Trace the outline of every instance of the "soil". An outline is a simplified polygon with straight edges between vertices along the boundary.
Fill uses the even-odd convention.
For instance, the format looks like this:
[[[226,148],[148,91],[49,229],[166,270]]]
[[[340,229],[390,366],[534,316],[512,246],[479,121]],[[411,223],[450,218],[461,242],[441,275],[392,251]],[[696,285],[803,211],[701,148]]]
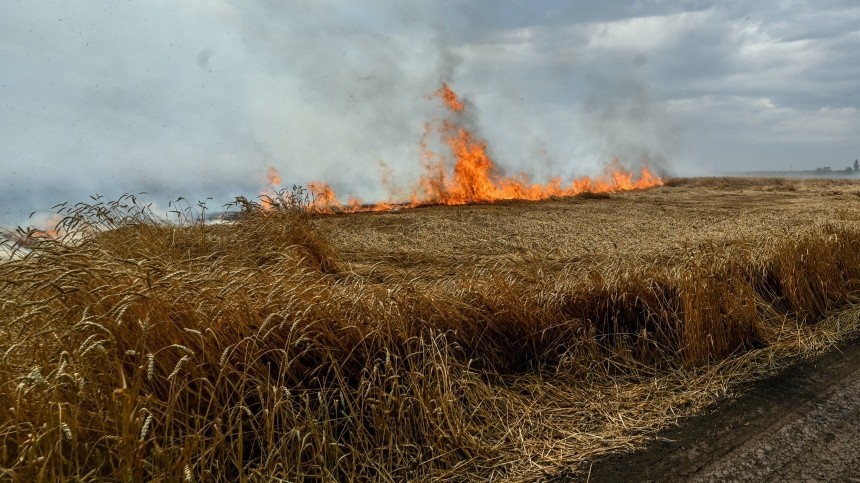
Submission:
[[[703,414],[686,419],[679,426],[661,432],[643,451],[612,455],[583,465],[550,479],[557,481],[625,482],[646,481],[860,481],[860,340],[853,340],[818,358],[798,362],[777,375],[749,384],[737,398],[723,400]]]

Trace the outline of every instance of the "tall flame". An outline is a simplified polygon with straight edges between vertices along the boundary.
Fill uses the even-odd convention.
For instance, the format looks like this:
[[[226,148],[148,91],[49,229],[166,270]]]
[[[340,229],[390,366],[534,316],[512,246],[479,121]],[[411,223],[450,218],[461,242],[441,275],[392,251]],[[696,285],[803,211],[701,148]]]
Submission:
[[[308,185],[312,196],[311,209],[322,213],[368,211],[384,211],[403,206],[415,206],[429,204],[455,205],[476,202],[488,202],[514,199],[537,200],[558,196],[571,196],[585,192],[606,193],[662,186],[663,181],[643,166],[638,177],[623,168],[617,160],[608,164],[601,175],[594,178],[584,177],[575,179],[565,185],[560,177],[551,178],[546,184],[532,183],[527,175],[503,176],[487,152],[486,141],[477,138],[459,121],[466,105],[446,82],[434,93],[453,116],[436,127],[428,124],[421,144],[424,172],[411,196],[409,202],[393,202],[368,205],[353,197],[344,205],[329,184],[322,182],[313,182]],[[439,133],[453,156],[453,167],[442,157],[438,156],[428,148],[428,135],[435,131]],[[270,167],[268,179],[272,186],[280,185],[280,177],[275,169]],[[386,185],[390,176],[383,164]],[[270,204],[264,204],[264,209],[270,208]]]
[[[266,173],[267,183],[267,187],[261,195],[260,200],[261,200],[260,205],[264,211],[270,211],[272,208],[273,200],[275,197],[277,188],[282,184],[282,179],[278,170],[271,166],[269,166]]]

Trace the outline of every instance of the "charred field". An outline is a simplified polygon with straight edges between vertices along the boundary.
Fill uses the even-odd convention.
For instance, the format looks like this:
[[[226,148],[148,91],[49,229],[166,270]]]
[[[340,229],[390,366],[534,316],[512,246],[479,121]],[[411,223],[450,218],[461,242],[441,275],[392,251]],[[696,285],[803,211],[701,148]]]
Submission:
[[[663,187],[602,195],[332,215],[246,203],[232,223],[209,224],[192,215],[168,224],[131,200],[78,206],[64,213],[64,240],[37,236],[27,242],[31,251],[0,266],[0,476],[16,480],[278,480],[282,481],[537,480],[604,453],[635,449],[649,435],[729,394],[741,383],[775,371],[792,358],[815,354],[857,332],[860,314],[860,183],[846,180],[704,178],[667,180]]]

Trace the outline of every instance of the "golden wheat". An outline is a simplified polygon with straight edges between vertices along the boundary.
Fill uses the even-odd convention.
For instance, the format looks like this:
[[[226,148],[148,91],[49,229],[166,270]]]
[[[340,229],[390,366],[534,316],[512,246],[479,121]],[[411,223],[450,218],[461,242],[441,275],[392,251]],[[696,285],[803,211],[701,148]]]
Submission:
[[[611,450],[634,448],[645,435],[709,403],[741,381],[774,369],[790,356],[816,352],[856,329],[860,291],[860,185],[793,181],[676,180],[663,188],[602,198],[415,209],[393,213],[314,217],[296,209],[295,199],[266,211],[244,199],[233,223],[211,225],[187,209],[173,223],[158,219],[134,198],[64,207],[63,239],[29,238],[30,251],[0,265],[0,475],[15,480],[316,480],[529,479]]]

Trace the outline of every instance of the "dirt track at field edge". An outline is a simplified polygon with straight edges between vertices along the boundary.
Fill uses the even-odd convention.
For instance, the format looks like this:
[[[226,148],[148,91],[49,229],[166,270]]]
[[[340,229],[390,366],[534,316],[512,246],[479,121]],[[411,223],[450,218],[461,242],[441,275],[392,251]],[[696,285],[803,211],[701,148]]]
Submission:
[[[614,455],[591,462],[550,479],[554,481],[628,482],[641,481],[860,481],[860,390],[860,339],[855,338],[816,358],[798,361],[778,374],[749,384],[739,392],[739,397],[722,401],[703,414],[689,418],[676,427],[663,431],[643,450],[635,453]]]

